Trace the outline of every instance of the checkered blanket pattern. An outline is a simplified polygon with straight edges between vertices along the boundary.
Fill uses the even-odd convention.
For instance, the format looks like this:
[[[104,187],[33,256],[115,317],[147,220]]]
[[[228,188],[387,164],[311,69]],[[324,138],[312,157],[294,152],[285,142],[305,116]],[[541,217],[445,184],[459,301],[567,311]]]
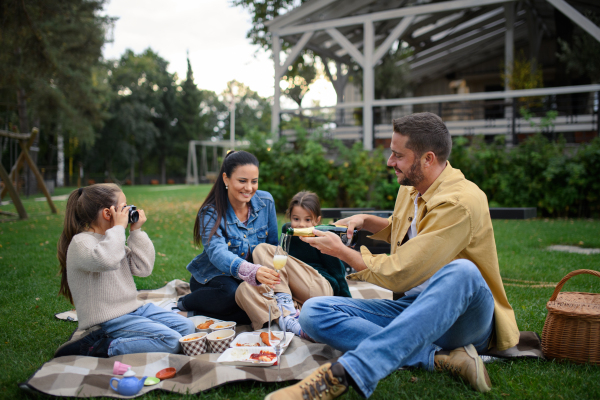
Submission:
[[[209,351],[212,353],[223,353],[229,346],[233,340],[234,340],[235,336],[232,336],[229,338],[218,340],[213,340],[207,339],[209,346]]]
[[[46,362],[25,382],[20,385],[25,390],[32,390],[55,396],[82,397],[100,397],[125,398],[109,388],[115,360],[130,365],[138,378],[145,376],[153,376],[162,369],[172,367],[178,371],[174,378],[162,381],[154,386],[144,386],[139,395],[155,390],[164,390],[179,393],[198,393],[231,382],[250,380],[265,382],[277,382],[277,367],[264,368],[227,366],[216,363],[221,353],[206,353],[192,357],[181,354],[176,355],[163,353],[143,353],[111,357],[106,359],[78,356],[59,357]],[[307,376],[320,365],[338,358],[342,353],[326,345],[314,343],[295,337],[281,359],[281,376],[283,381],[300,380]],[[521,341],[517,347],[501,352],[492,350],[489,355],[497,357],[530,357],[543,358],[539,336],[533,332],[521,332]],[[172,300],[189,292],[189,287],[186,282],[174,280],[161,289],[140,292],[137,298],[157,303]],[[349,282],[350,290],[354,298],[375,298],[392,299],[392,292],[364,282]],[[251,330],[250,326],[237,326],[237,333]],[[84,333],[80,331],[75,331],[73,338]],[[69,316],[77,317],[73,310]]]
[[[206,353],[207,349],[207,341],[206,335],[198,340],[182,342],[180,341],[184,354],[191,356],[195,356],[201,354]]]

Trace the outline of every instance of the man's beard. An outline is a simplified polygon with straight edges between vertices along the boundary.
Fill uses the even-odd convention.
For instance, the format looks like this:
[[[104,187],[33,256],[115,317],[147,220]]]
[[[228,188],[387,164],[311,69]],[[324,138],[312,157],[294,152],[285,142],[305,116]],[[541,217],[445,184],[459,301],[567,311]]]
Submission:
[[[421,159],[417,158],[408,171],[404,173],[404,177],[399,183],[404,186],[416,186],[424,180],[424,176],[420,166],[420,160]]]

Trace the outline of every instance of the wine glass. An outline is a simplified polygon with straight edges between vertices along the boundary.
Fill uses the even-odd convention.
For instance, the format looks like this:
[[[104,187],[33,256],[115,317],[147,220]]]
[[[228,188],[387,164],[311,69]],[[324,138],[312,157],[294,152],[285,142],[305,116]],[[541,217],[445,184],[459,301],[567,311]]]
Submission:
[[[286,332],[284,328],[283,330],[283,340],[279,340],[275,348],[276,352],[278,369],[277,376],[277,381],[280,382],[282,381],[280,374],[281,360],[280,355],[281,357],[281,346],[286,344]]]
[[[273,262],[274,269],[277,271],[283,269],[287,261],[287,255],[280,244],[276,248],[274,255]],[[268,292],[263,293],[263,296],[270,298],[275,298],[275,293],[271,287],[267,286],[268,288]]]
[[[276,248],[274,255],[273,262],[274,269],[278,271],[284,268],[287,261],[287,256],[280,243]],[[280,341],[278,338],[274,340],[271,336],[271,306],[269,303],[268,307],[269,311],[268,330],[268,336],[272,346],[276,346]],[[262,295],[268,298],[275,298],[275,294],[272,288],[270,286],[268,291]],[[282,235],[282,242],[284,242],[284,239]],[[284,327],[281,329],[285,331]]]

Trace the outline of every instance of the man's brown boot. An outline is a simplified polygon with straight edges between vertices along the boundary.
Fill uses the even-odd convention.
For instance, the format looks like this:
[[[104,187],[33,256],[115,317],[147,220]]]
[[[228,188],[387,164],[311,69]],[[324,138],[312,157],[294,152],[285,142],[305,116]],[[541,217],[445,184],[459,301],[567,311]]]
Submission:
[[[348,387],[348,383],[344,368],[340,363],[331,364],[327,363],[319,367],[309,376],[296,384],[271,393],[265,397],[265,400],[323,400],[327,400],[337,398],[347,391]]]
[[[472,344],[467,346],[458,348],[452,351],[447,355],[439,354],[435,355],[434,360],[436,370],[445,370],[449,371],[454,375],[459,376],[470,383],[474,390],[485,393],[491,390],[491,382],[484,364],[473,345]]]

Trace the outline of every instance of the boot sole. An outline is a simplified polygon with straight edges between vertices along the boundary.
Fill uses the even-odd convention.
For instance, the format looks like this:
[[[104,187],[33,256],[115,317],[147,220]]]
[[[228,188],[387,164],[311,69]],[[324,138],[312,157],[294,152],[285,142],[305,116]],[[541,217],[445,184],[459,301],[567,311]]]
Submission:
[[[473,345],[471,344],[464,347],[467,353],[471,358],[475,360],[476,364],[477,373],[477,377],[474,389],[480,392],[485,393],[491,390],[491,384],[490,379],[484,364]]]

